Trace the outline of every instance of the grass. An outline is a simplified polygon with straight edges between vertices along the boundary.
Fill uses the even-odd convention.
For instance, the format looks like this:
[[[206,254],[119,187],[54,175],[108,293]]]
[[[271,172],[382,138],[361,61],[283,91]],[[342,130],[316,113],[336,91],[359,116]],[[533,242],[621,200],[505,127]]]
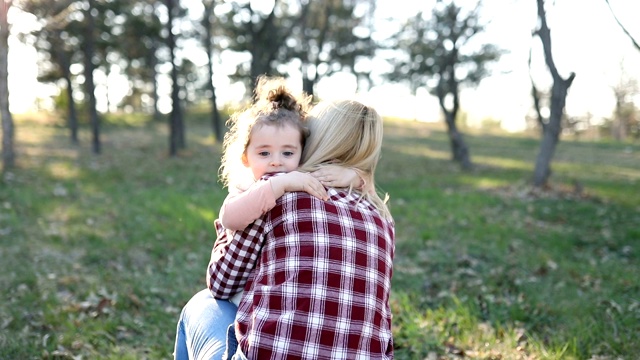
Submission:
[[[397,238],[392,301],[397,359],[633,359],[640,351],[640,288],[639,277],[640,203],[640,145],[631,144],[580,142],[564,139],[558,148],[553,165],[553,187],[546,192],[532,191],[527,185],[539,143],[536,139],[515,136],[472,134],[467,136],[476,170],[465,174],[449,161],[448,140],[440,125],[390,120],[386,123],[385,146],[376,180],[381,190],[390,193]],[[17,120],[18,169],[5,174],[0,186],[0,327],[0,359],[170,359],[179,310],[194,293],[204,287],[204,274],[214,236],[212,224],[226,192],[216,180],[221,148],[212,139],[206,121],[188,121],[188,149],[175,158],[168,158],[166,124],[152,124],[129,118],[104,127],[102,156],[91,155],[88,129],[82,129],[80,147],[70,146],[65,129],[53,122],[31,117]],[[573,191],[576,183],[584,189],[578,194]]]

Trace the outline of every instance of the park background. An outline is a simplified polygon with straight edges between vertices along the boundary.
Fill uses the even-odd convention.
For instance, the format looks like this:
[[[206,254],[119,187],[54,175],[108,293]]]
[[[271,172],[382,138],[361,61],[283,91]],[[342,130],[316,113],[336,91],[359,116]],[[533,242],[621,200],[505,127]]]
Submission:
[[[533,108],[531,75],[544,100],[552,84],[539,38],[531,34],[539,25],[535,1],[486,2],[474,12],[476,1],[332,1],[316,3],[314,22],[298,20],[306,2],[92,1],[15,1],[9,9],[8,75],[9,103],[15,127],[15,165],[4,166],[0,194],[1,285],[4,290],[0,307],[0,359],[42,358],[170,358],[179,308],[204,285],[204,274],[214,236],[211,224],[226,193],[217,181],[222,122],[248,98],[254,67],[286,75],[293,88],[303,89],[305,81],[318,74],[312,90],[317,99],[355,98],[374,106],[385,115],[385,144],[377,179],[380,191],[389,193],[397,228],[397,249],[392,301],[397,358],[566,359],[631,359],[639,351],[640,315],[637,244],[640,237],[640,165],[637,112],[640,51],[634,41],[640,34],[633,16],[639,6],[627,1],[557,1],[546,4],[554,57],[562,78],[577,73],[568,91],[561,135],[551,163],[552,173],[542,187],[530,183],[542,136],[552,104],[547,99],[538,115]],[[473,167],[465,168],[452,159],[451,135],[436,96],[429,93],[438,77],[431,68],[392,74],[416,57],[405,44],[429,43],[401,31],[422,10],[426,19],[457,3],[461,17],[475,15],[482,29],[459,48],[462,54],[482,53],[482,44],[494,44],[504,52],[485,64],[488,71],[471,87],[461,80],[456,125],[465,138]],[[252,62],[266,38],[247,40],[249,33],[257,37],[273,10],[275,20],[269,36],[300,36],[295,40],[282,40],[276,56],[265,65]],[[87,13],[93,14],[98,36],[92,61],[95,90],[87,93],[86,33]],[[315,44],[323,27],[333,30],[322,52],[296,47],[305,39]],[[175,5],[171,27],[175,32],[174,68],[170,61],[167,5]],[[66,83],[57,52],[68,55],[71,83]],[[201,22],[206,4],[214,7],[208,36]],[[210,39],[213,73],[211,77],[203,39]],[[218,115],[216,123],[207,79],[212,79]],[[72,138],[71,104],[77,113],[77,138]],[[469,74],[474,65],[466,62],[456,74]],[[305,56],[315,55],[321,61],[312,67]],[[150,73],[149,52],[159,60]],[[69,102],[67,84],[74,90]],[[429,55],[429,46],[417,49]],[[435,24],[425,21],[425,31]]]

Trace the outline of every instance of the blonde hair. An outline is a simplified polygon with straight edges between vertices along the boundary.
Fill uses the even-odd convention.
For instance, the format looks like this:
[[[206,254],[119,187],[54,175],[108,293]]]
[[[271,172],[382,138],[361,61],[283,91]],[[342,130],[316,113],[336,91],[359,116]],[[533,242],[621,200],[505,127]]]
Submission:
[[[309,132],[306,126],[307,111],[312,98],[303,94],[295,95],[287,88],[285,79],[280,77],[274,77],[260,76],[255,91],[255,103],[244,110],[233,114],[227,122],[230,129],[225,135],[223,143],[223,153],[219,170],[220,180],[224,186],[231,188],[240,184],[251,174],[245,167],[242,160],[250,141],[253,130],[265,126],[292,126],[300,131],[300,142],[303,149]]]
[[[362,190],[362,197],[374,205],[386,219],[391,219],[391,215],[386,204],[388,198],[386,194],[384,201],[377,193],[375,187],[374,176],[377,164],[380,157],[383,137],[383,122],[381,117],[374,109],[356,101],[345,100],[332,102],[321,102],[311,110],[308,122],[310,133],[302,157],[300,171],[314,171],[326,164],[335,164],[345,167],[351,167],[365,174],[368,181],[367,188]]]

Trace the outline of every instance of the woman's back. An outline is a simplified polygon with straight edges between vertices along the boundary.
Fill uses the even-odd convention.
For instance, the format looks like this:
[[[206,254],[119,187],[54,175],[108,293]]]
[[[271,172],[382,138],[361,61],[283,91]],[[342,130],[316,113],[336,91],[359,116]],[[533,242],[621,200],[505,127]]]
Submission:
[[[289,358],[338,359],[383,359],[392,357],[391,313],[387,303],[390,292],[394,246],[394,225],[384,218],[372,205],[355,194],[331,189],[329,201],[324,202],[305,193],[291,193],[282,197],[257,230],[264,233],[264,243],[258,264],[248,281],[244,298],[238,310],[237,322],[240,345],[249,359]]]

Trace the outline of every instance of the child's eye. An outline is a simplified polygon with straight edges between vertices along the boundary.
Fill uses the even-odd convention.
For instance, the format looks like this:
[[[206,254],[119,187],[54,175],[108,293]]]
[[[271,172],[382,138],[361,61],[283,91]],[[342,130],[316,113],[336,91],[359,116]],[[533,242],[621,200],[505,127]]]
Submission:
[[[270,153],[266,151],[261,151],[263,152],[259,152],[258,155],[264,157],[269,156],[270,154]]]
[[[289,157],[294,155],[295,154],[291,151],[285,151],[283,154],[284,156]]]

